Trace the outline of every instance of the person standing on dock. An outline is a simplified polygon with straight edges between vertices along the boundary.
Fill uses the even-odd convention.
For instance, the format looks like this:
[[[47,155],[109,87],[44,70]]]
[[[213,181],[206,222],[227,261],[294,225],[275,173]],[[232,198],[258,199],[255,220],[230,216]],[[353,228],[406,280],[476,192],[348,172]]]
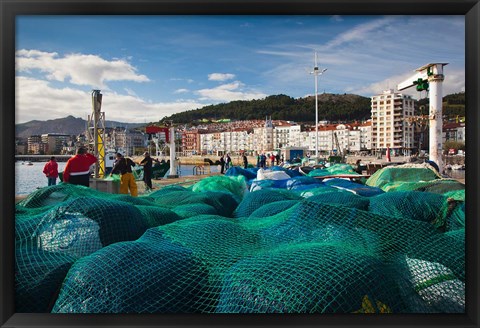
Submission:
[[[275,166],[275,162],[276,158],[274,154],[273,153],[270,155],[271,167]]]
[[[130,189],[131,196],[136,197],[138,196],[138,190],[136,182],[132,172],[132,168],[136,164],[129,158],[125,158],[121,153],[117,153],[116,156],[117,159],[111,171],[110,176],[113,174],[121,174],[120,194],[128,194]]]
[[[159,160],[154,159],[150,156],[149,152],[145,152],[144,154],[144,158],[140,163],[141,166],[143,166],[143,180],[146,186],[147,191],[149,191],[154,188],[152,186],[153,161],[159,162],[157,161]]]
[[[232,166],[232,162],[231,158],[228,153],[225,156],[225,171],[226,171]]]
[[[245,153],[243,153],[242,156],[243,163],[244,169],[247,169],[248,165],[248,159]]]
[[[224,156],[221,156],[220,158],[221,174],[224,174],[225,168],[225,161]]]
[[[55,185],[56,185],[56,180],[59,174],[58,173],[58,164],[54,156],[52,156],[49,161],[45,164],[43,171],[43,172],[46,176],[48,180],[48,186]]]
[[[97,158],[93,155],[87,152],[86,148],[82,147],[77,149],[76,155],[72,157],[68,160],[63,173],[63,182],[89,187],[90,171],[90,166],[97,162]]]
[[[265,154],[266,153],[262,153],[261,156],[260,167],[262,168],[266,168],[266,164],[267,158]]]

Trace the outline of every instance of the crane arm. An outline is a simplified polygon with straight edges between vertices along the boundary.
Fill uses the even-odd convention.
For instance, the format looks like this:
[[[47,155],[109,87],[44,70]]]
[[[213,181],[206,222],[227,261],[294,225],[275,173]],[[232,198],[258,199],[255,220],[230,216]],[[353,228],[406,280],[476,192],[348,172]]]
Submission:
[[[404,81],[398,84],[397,86],[397,90],[400,91],[411,87],[417,84],[418,80],[426,80],[428,77],[427,70],[423,71],[418,72]]]
[[[428,83],[427,81],[429,76],[437,74],[443,74],[443,67],[449,63],[429,63],[415,70],[417,73],[397,85],[397,90],[400,91],[406,89],[415,85],[417,85],[417,90],[421,91],[428,89]]]

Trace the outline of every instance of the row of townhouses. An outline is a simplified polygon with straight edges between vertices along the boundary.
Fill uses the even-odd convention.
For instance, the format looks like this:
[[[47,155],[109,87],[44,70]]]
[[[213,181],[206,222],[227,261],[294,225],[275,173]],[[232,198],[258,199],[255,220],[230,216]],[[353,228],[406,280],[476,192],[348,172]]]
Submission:
[[[340,151],[347,153],[370,152],[384,152],[388,148],[398,154],[408,155],[423,149],[428,149],[428,128],[426,124],[428,120],[420,120],[414,113],[415,100],[411,96],[396,92],[390,89],[371,98],[371,120],[361,123],[357,122],[345,124],[330,124],[321,121],[318,127],[318,153],[329,153]],[[316,145],[317,131],[316,127],[305,128],[293,122],[283,121],[272,121],[267,119],[262,126],[246,129],[237,128],[228,130],[211,132],[206,129],[193,129],[182,132],[182,149],[183,155],[196,154],[239,153],[245,151],[252,154],[274,151],[286,147],[304,147],[312,153],[316,152]],[[445,123],[443,127],[443,143],[449,140],[465,142],[465,123]]]
[[[383,152],[388,148],[399,154],[410,154],[428,148],[428,119],[420,122],[414,112],[414,100],[408,95],[388,90],[371,98],[371,119],[366,122],[357,122],[338,124],[330,124],[326,122],[318,122],[318,151],[322,154],[337,152],[352,153],[367,152],[372,153]],[[226,153],[237,154],[243,152],[252,155],[264,152],[271,152],[287,147],[301,147],[315,154],[316,150],[317,127],[313,126],[305,126],[289,121],[273,121],[267,118],[265,121],[257,120],[198,126],[194,128],[176,127],[177,152],[184,156],[199,154],[206,155],[216,155]],[[137,131],[128,131],[122,128],[106,128],[106,148],[121,149],[126,155],[133,155],[152,145],[155,137],[164,145],[165,135],[159,134],[154,136]],[[86,142],[84,135],[73,138],[67,135],[51,134],[28,137],[28,148],[22,153],[37,154],[70,154],[74,152],[75,147]],[[443,127],[443,142],[451,140],[465,142],[465,123],[445,123]],[[17,153],[21,153],[17,146]]]

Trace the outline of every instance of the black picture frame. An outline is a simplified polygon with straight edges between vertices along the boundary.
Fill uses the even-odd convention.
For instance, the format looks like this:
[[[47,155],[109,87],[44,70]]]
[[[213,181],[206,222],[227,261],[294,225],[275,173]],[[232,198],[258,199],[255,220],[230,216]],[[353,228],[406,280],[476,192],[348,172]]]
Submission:
[[[479,275],[479,234],[478,189],[480,185],[478,144],[480,123],[478,114],[480,101],[479,74],[480,5],[477,0],[402,0],[387,1],[377,0],[307,0],[293,1],[245,0],[241,1],[219,0],[147,0],[139,1],[129,0],[119,1],[99,0],[95,1],[29,0],[0,0],[1,18],[1,80],[0,97],[1,101],[0,164],[0,183],[1,187],[0,206],[1,211],[0,224],[0,257],[1,261],[0,280],[0,324],[4,327],[182,327],[197,327],[240,326],[257,327],[270,326],[315,327],[393,326],[400,327],[479,327],[480,302]],[[150,15],[154,14],[209,15],[226,15],[230,14],[253,15],[266,14],[289,15],[317,14],[368,15],[404,14],[409,15],[465,15],[466,31],[466,100],[467,116],[466,133],[467,137],[466,154],[466,208],[467,212],[466,245],[467,258],[466,267],[467,305],[465,314],[415,315],[198,315],[93,315],[25,314],[15,313],[14,304],[14,150],[15,130],[15,16],[20,15],[48,15],[80,15],[84,14],[107,15]]]

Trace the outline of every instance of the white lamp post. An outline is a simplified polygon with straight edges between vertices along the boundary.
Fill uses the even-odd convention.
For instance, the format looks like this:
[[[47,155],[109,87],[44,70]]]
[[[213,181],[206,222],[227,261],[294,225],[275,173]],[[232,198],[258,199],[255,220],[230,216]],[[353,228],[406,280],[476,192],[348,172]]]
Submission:
[[[318,164],[319,155],[318,154],[318,75],[322,75],[327,69],[326,68],[320,71],[318,67],[317,60],[317,52],[315,52],[315,64],[313,72],[309,73],[315,75],[315,113],[316,113],[315,117],[316,135],[315,142],[315,146],[316,156],[315,163]]]

